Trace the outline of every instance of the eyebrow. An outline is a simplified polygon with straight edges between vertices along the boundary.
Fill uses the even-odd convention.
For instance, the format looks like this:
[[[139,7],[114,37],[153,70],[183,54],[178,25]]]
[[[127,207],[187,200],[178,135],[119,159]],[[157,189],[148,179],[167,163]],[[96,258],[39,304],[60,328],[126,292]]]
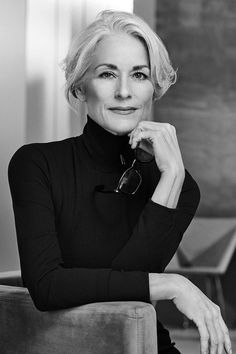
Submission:
[[[118,70],[118,67],[116,65],[107,63],[102,63],[104,64],[99,64],[99,65],[95,67],[95,70],[102,66],[105,66],[113,70]],[[134,71],[143,69],[144,68],[148,69],[149,70],[150,70],[149,66],[145,65],[136,65],[138,66],[133,66],[132,70]]]

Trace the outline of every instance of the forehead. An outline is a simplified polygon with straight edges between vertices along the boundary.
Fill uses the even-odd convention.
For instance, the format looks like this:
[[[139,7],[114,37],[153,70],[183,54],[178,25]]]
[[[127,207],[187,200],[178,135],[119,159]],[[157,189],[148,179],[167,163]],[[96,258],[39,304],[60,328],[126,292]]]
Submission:
[[[148,53],[146,48],[142,41],[130,35],[126,34],[112,34],[105,37],[98,43],[93,56],[92,61],[92,65],[95,66],[105,63],[113,64],[119,67],[128,66],[132,66],[145,65],[149,66],[149,62]]]

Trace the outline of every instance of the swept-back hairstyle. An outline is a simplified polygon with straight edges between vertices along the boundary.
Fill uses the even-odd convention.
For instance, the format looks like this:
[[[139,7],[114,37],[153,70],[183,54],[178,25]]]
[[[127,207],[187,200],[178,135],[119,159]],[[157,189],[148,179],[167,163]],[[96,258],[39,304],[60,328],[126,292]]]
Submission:
[[[124,33],[132,36],[142,41],[147,49],[149,57],[151,75],[151,79],[154,87],[154,99],[160,98],[176,80],[176,73],[171,64],[168,53],[163,43],[157,34],[150,28],[146,22],[134,14],[126,12],[106,10],[101,12],[91,24],[77,36],[73,39],[67,55],[64,61],[64,67],[66,79],[66,83],[65,94],[68,101],[71,105],[71,94],[76,97],[76,90],[80,89],[86,80],[86,75],[91,65],[91,59],[98,43],[106,36],[117,33]]]

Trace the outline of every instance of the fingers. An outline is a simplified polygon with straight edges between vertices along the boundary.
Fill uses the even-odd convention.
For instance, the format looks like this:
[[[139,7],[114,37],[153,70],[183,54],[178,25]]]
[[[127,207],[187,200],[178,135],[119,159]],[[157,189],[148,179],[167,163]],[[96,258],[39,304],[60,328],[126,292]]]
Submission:
[[[228,329],[223,319],[221,314],[220,307],[212,302],[212,301],[208,299],[208,304],[210,304],[211,310],[211,321],[213,324],[216,331],[217,339],[217,349],[216,353],[219,354],[223,353],[224,348],[226,353],[232,353],[231,343]],[[213,342],[215,339],[214,337]]]
[[[156,143],[157,144],[163,143],[164,139],[165,139],[161,132],[157,131],[158,132],[151,131],[153,130],[146,131],[136,130],[136,131],[133,135],[131,141],[131,146],[132,148],[136,148],[141,141],[144,140],[148,140],[152,145]]]
[[[199,332],[200,338],[200,342],[201,354],[208,354],[209,352],[209,333],[205,324],[204,320],[202,319],[198,321],[200,322],[196,322],[197,327]]]
[[[214,304],[213,305],[214,312],[213,315],[213,323],[214,323],[217,334],[218,344],[218,349],[217,354],[222,354],[223,352],[225,340],[226,339],[224,333],[224,331],[220,322],[220,318],[223,321],[221,314],[220,307]],[[226,329],[228,328],[225,325]]]
[[[167,147],[172,150],[172,155],[175,156],[177,151],[179,150],[178,144],[176,145],[177,138],[174,138],[174,137],[171,131],[173,129],[169,127],[169,124],[159,125],[158,123],[148,122],[146,123],[154,123],[145,125],[140,123],[132,132],[130,135],[130,142],[131,146],[133,149],[137,147],[141,141],[148,141],[151,145],[156,144],[156,145],[161,144],[165,144],[164,147]]]
[[[201,353],[204,354],[208,353],[213,354],[222,354],[224,350],[228,354],[232,354],[231,343],[228,330],[221,315],[220,307],[211,302],[208,298],[206,303],[207,307],[202,311],[202,315],[201,320],[197,321],[196,322],[199,331],[201,342]]]
[[[156,162],[160,171],[174,173],[181,176],[184,172],[184,166],[176,135],[176,132],[174,127],[167,123],[161,123],[146,121],[141,121],[137,126],[130,134],[130,143],[132,148],[135,149],[138,145],[146,151],[155,156]]]
[[[171,125],[167,123],[161,123],[145,121],[141,121],[137,126],[130,134],[130,144],[133,149],[137,147],[141,143],[140,147],[148,148],[150,153],[154,153],[155,157],[158,154],[164,153],[166,149],[168,149],[170,158],[174,158],[177,164],[183,167],[183,163],[181,153],[179,147],[175,128]],[[153,145],[158,146],[159,150],[152,149]]]
[[[205,316],[207,328],[209,335],[210,354],[222,354],[222,348],[223,348],[221,331],[219,330],[219,326],[217,326],[217,322],[214,321],[214,317],[210,311],[208,310],[206,310],[206,318]],[[220,349],[221,346],[221,351],[219,351]]]
[[[131,133],[130,136],[130,140],[131,146],[135,148],[136,146],[136,141],[139,140],[141,131],[142,132],[148,132],[151,134],[155,135],[155,131],[156,132],[162,133],[162,134],[169,143],[170,144],[174,145],[178,144],[177,140],[175,127],[171,125],[168,123],[162,123],[146,121],[141,121],[137,126]]]
[[[199,331],[200,337],[201,350],[201,354],[222,354],[222,349],[223,347],[220,333],[215,325],[215,321],[213,319],[212,308],[207,305],[208,298],[203,294],[199,293],[202,301],[199,302],[198,307],[198,315],[195,321]]]
[[[218,321],[217,321],[213,324],[215,324],[215,328],[217,333],[217,339],[218,349],[217,354],[221,354],[223,353],[224,345],[224,337],[222,329]]]
[[[232,347],[230,338],[228,329],[222,317],[220,316],[219,320],[223,334],[224,338],[224,348],[226,353],[232,354]]]
[[[222,317],[219,306],[212,302],[203,292],[187,279],[178,277],[179,291],[175,297],[174,302],[178,309],[182,312],[189,318],[194,321],[199,331],[201,346],[201,354],[221,354],[225,351],[226,354],[232,354],[231,343],[227,327]],[[189,296],[185,296],[188,292]]]

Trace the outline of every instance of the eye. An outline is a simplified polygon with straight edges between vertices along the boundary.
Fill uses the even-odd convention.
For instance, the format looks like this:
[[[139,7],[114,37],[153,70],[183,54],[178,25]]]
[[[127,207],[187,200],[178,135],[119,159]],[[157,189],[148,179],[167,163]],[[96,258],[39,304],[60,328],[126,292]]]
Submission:
[[[133,75],[135,79],[141,80],[145,80],[149,77],[147,75],[142,72],[135,72]]]
[[[99,78],[110,79],[114,78],[115,76],[116,75],[112,72],[104,71],[106,72],[101,72],[103,73],[99,74]]]

